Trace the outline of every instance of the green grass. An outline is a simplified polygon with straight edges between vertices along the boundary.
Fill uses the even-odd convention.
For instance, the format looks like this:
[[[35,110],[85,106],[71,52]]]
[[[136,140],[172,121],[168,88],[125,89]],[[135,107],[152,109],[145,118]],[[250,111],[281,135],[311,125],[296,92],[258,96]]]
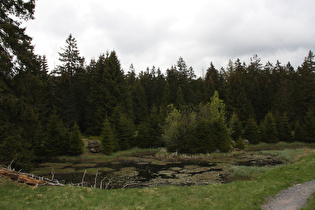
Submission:
[[[260,205],[264,203],[266,197],[275,195],[281,190],[286,189],[294,184],[309,181],[315,179],[315,152],[309,155],[302,157],[297,161],[291,164],[271,169],[263,173],[255,174],[253,180],[242,180],[236,181],[226,184],[218,184],[203,186],[182,187],[168,186],[152,188],[132,189],[103,190],[91,188],[73,187],[69,186],[63,187],[48,187],[32,188],[20,184],[12,183],[6,180],[0,179],[0,208],[3,209],[260,209]]]
[[[296,158],[300,157],[300,155],[308,151],[304,149],[285,149],[283,150],[264,150],[259,152],[259,154],[266,155],[278,156],[286,161],[290,162],[294,162],[296,159]]]
[[[147,149],[133,148],[129,150],[123,151],[119,151],[110,155],[106,155],[102,153],[92,153],[86,148],[84,148],[84,153],[78,156],[61,156],[57,157],[57,160],[65,162],[90,162],[95,163],[106,162],[119,157],[126,156],[133,154],[139,153],[150,152],[156,152],[159,150],[157,149]],[[87,140],[84,140],[85,146],[87,146]]]
[[[303,208],[300,209],[302,210],[314,210],[315,208],[315,193],[313,193],[312,197],[308,199],[307,206]]]
[[[250,145],[244,150],[251,151],[269,150],[274,150],[289,149],[306,148],[315,148],[315,143],[294,142],[290,143],[284,142],[279,142],[275,144],[269,144],[261,142],[262,143],[260,143],[256,145]]]
[[[253,178],[253,176],[260,173],[265,172],[272,169],[272,168],[264,166],[266,167],[264,167],[246,166],[234,166],[230,168],[230,174],[229,176],[233,179],[248,179]]]

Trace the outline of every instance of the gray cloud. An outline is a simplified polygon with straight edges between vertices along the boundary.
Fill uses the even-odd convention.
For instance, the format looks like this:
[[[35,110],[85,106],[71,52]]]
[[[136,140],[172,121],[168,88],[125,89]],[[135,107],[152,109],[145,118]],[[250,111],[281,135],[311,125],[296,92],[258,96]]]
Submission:
[[[129,65],[133,63],[138,71],[145,70],[147,66],[154,66],[161,67],[163,71],[175,63],[181,55],[189,66],[193,66],[196,72],[201,75],[201,69],[206,69],[212,60],[218,69],[227,65],[229,59],[240,58],[247,62],[253,54],[257,54],[261,57],[263,62],[269,60],[273,63],[278,59],[285,63],[290,60],[295,66],[300,65],[309,50],[315,50],[315,12],[315,2],[308,0],[295,1],[291,0],[259,0],[255,1],[249,0],[242,0],[238,1],[226,0],[217,1],[211,0],[181,1],[177,0],[171,1],[162,0],[153,2],[141,0],[130,1],[120,0],[110,3],[106,1],[92,0],[88,2],[79,0],[71,0],[65,1],[57,0],[53,2],[43,1],[37,1],[36,19],[28,24],[28,32],[33,38],[37,53],[47,55],[48,59],[54,62],[58,57],[58,53],[65,42],[66,38],[70,32],[77,38],[80,51],[88,59],[96,57],[108,50],[117,50],[123,69],[128,70]]]

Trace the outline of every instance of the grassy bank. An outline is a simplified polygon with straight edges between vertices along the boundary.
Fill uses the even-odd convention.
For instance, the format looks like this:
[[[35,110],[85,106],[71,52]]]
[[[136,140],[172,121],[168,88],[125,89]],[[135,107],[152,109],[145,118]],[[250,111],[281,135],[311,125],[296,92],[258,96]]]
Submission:
[[[236,181],[226,184],[220,184],[203,186],[183,187],[169,186],[152,188],[134,189],[101,190],[99,189],[75,187],[68,186],[64,187],[50,187],[32,188],[0,179],[0,194],[1,198],[0,205],[1,209],[260,209],[260,206],[269,195],[274,195],[280,191],[289,187],[295,183],[301,183],[315,179],[315,152],[307,156],[302,157],[297,161],[289,165],[278,167],[256,175],[252,180]]]

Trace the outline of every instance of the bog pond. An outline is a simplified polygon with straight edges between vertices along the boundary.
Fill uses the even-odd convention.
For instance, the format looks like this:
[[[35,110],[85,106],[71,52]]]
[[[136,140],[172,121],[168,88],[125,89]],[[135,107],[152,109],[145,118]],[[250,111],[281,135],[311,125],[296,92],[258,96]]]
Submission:
[[[36,167],[32,172],[33,174],[43,176],[47,179],[51,177],[57,179],[61,183],[100,188],[103,189],[129,188],[152,187],[166,185],[188,186],[195,185],[204,185],[218,183],[226,183],[234,180],[230,175],[230,168],[234,166],[263,167],[272,167],[287,162],[282,158],[269,152],[260,152],[256,151],[229,153],[225,154],[221,153],[215,154],[194,156],[171,154],[160,154],[158,150],[150,151],[138,151],[109,158],[74,159],[72,160],[60,158],[46,162],[38,163]]]

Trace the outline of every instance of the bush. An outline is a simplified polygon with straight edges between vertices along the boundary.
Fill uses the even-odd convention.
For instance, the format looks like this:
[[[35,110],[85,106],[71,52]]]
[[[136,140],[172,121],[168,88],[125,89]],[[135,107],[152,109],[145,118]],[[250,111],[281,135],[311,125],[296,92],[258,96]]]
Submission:
[[[243,137],[239,137],[236,142],[236,147],[242,150],[246,149],[245,148],[245,144],[243,139],[241,138]]]

